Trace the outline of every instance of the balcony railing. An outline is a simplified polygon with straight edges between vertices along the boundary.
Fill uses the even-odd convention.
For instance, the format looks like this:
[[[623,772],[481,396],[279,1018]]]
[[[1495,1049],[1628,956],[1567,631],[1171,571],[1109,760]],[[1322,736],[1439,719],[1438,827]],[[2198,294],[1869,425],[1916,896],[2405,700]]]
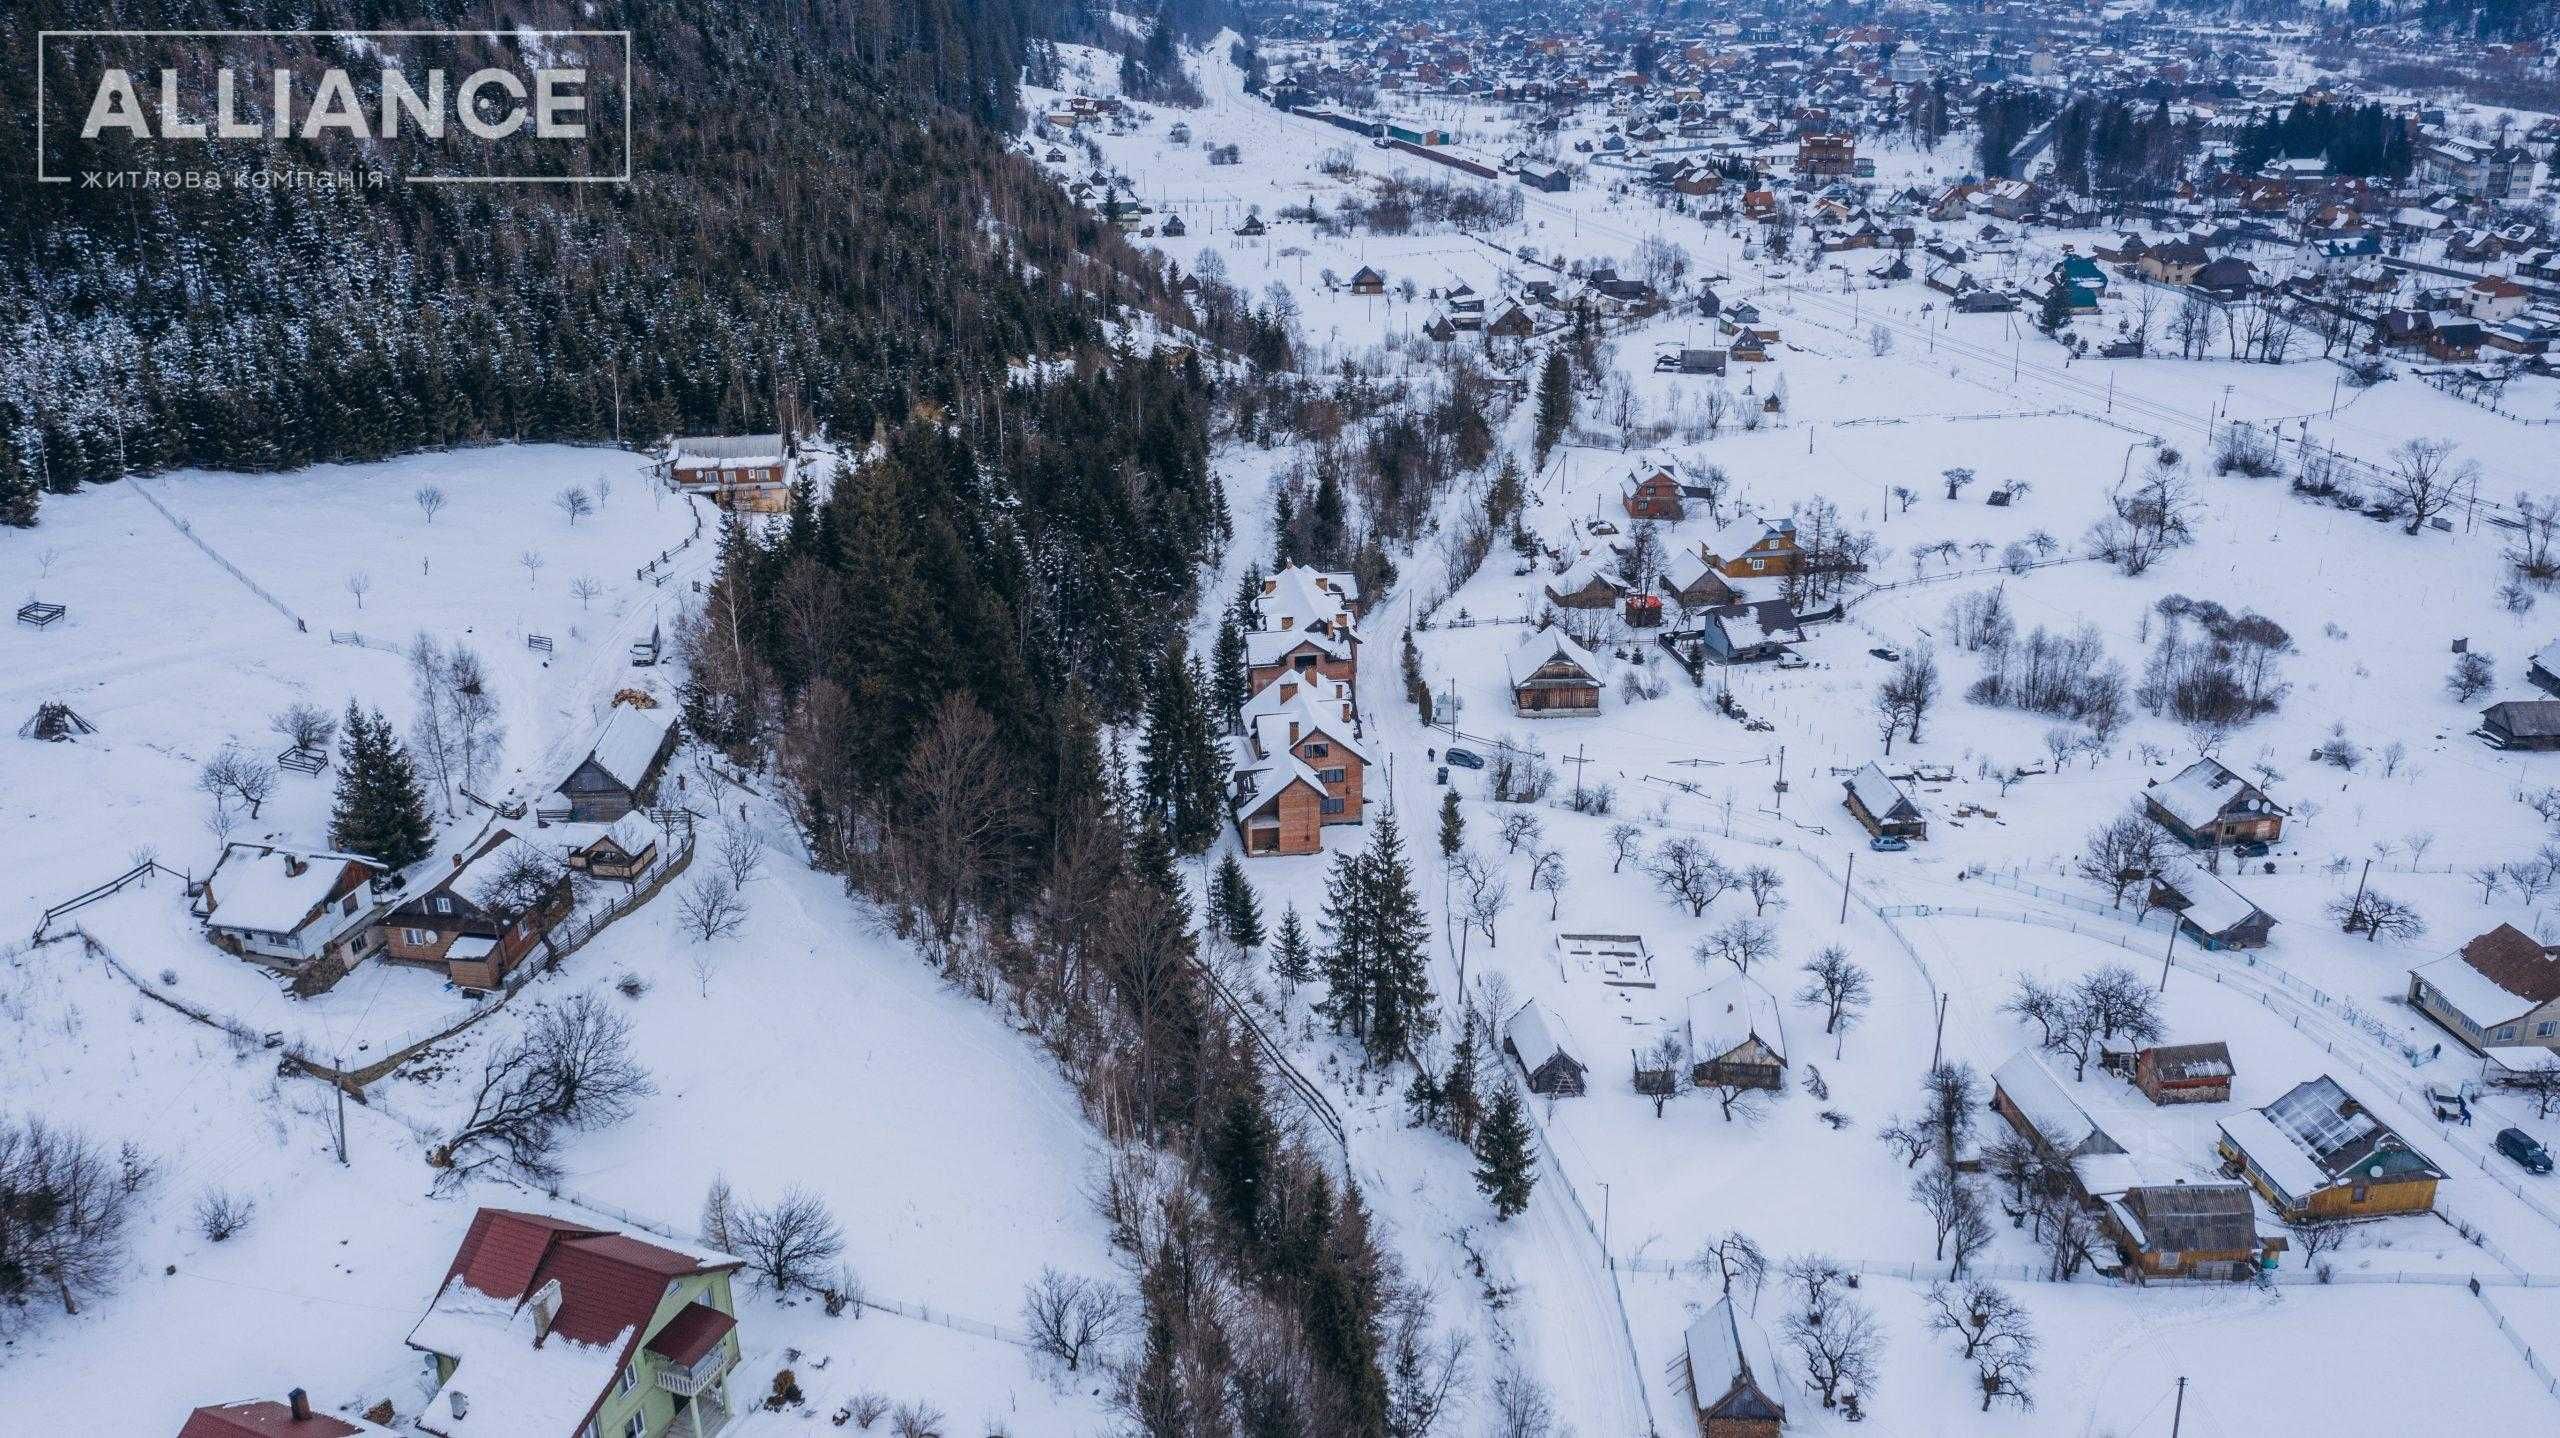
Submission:
[[[657,1384],[664,1391],[680,1397],[695,1398],[717,1383],[730,1366],[731,1356],[728,1345],[724,1341],[688,1367],[662,1363],[657,1372]]]

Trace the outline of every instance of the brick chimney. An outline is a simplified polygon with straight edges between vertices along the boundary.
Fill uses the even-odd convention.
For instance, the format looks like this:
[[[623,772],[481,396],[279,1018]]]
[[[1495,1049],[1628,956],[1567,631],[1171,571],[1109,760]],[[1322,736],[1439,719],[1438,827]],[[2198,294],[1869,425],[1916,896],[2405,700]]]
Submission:
[[[306,1390],[300,1387],[295,1387],[288,1392],[287,1399],[291,1420],[297,1424],[307,1422],[312,1418],[312,1410]]]

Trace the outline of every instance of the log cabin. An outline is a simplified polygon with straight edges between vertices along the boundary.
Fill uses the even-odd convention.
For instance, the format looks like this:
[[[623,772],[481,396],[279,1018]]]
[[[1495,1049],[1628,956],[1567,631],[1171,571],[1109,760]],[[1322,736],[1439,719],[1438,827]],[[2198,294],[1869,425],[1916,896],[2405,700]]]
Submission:
[[[1927,832],[1926,814],[1884,770],[1873,760],[1844,780],[1844,807],[1874,836],[1925,840]]]
[[[2191,847],[2211,847],[2248,842],[2274,842],[2280,837],[2286,812],[2258,788],[2211,757],[2200,758],[2167,781],[2152,783],[2142,795],[2147,814]]]
[[[1562,1023],[1533,999],[1523,1004],[1503,1026],[1503,1049],[1520,1067],[1529,1091],[1542,1095],[1581,1096],[1587,1091],[1587,1066],[1574,1054],[1571,1036]]]
[[[1767,1335],[1754,1316],[1736,1307],[1729,1292],[1691,1324],[1684,1335],[1684,1364],[1700,1438],[1777,1438],[1785,1422],[1786,1408],[1769,1390],[1784,1380]]]
[[[783,433],[739,436],[697,436],[674,439],[661,465],[661,475],[680,491],[705,494],[725,510],[764,513],[786,510],[797,451],[796,439]]]
[[[1589,716],[1598,712],[1605,681],[1599,676],[1600,660],[1559,629],[1551,628],[1531,636],[1507,657],[1507,677],[1515,699],[1515,714],[1524,717]]]
[[[450,871],[384,914],[380,922],[385,938],[382,954],[388,961],[444,970],[452,982],[463,989],[488,990],[500,987],[551,926],[567,915],[572,903],[566,872],[545,901],[511,914],[492,904],[491,887],[511,870],[534,865],[561,867],[532,843],[501,827],[469,854],[456,854]]]
[[[2235,1069],[2227,1044],[2219,1042],[2147,1047],[2136,1052],[2132,1082],[2155,1104],[2166,1105],[2228,1101]]]
[[[536,809],[542,822],[612,823],[646,803],[677,738],[675,711],[668,709],[642,709],[614,705],[586,755]]]
[[[387,872],[379,862],[356,855],[286,849],[263,843],[228,842],[196,898],[194,910],[213,942],[232,954],[315,982],[307,991],[318,992],[381,948],[382,939],[372,923],[379,907],[372,885]]]
[[[1783,1089],[1788,1061],[1781,1009],[1766,989],[1746,975],[1737,974],[1691,996],[1686,1003],[1686,1023],[1692,1082],[1700,1086],[1725,1085],[1774,1090]]]

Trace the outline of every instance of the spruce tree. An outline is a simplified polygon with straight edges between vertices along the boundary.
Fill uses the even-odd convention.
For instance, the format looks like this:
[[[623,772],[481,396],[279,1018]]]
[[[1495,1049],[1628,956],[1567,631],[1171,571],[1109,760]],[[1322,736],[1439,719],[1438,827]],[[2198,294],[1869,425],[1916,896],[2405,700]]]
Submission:
[[[1215,880],[1219,921],[1223,935],[1239,952],[1248,952],[1262,944],[1265,936],[1258,900],[1240,862],[1233,852],[1223,855]]]
[[[0,443],[0,525],[24,528],[36,525],[40,489],[15,446]]]
[[[1254,1086],[1240,1082],[1233,1085],[1208,1136],[1205,1155],[1210,1196],[1234,1236],[1251,1245],[1263,1236],[1273,1172],[1280,1144],[1280,1134]]]
[[[1531,1138],[1517,1087],[1506,1080],[1495,1094],[1493,1103],[1477,1134],[1474,1151],[1478,1161],[1475,1176],[1477,1186],[1492,1201],[1498,1220],[1507,1220],[1525,1209],[1536,1180]]]
[[[1320,473],[1310,512],[1312,561],[1320,565],[1337,565],[1342,562],[1347,548],[1347,517],[1345,501],[1332,467],[1328,464]]]
[[[1217,632],[1212,690],[1221,731],[1232,727],[1248,698],[1248,655],[1244,632],[1237,618],[1231,612],[1221,619]]]
[[[1202,676],[1197,659],[1182,655],[1178,642],[1161,665],[1148,707],[1140,768],[1140,795],[1145,811],[1161,822],[1178,851],[1189,854],[1203,853],[1219,834],[1224,815],[1223,763],[1200,688]]]
[[[1453,1051],[1448,1073],[1441,1085],[1442,1109],[1449,1133],[1463,1143],[1473,1143],[1483,1111],[1478,1075],[1482,1057],[1477,1038],[1475,1024],[1470,1020],[1461,1020],[1459,1037]]]
[[[1444,1090],[1427,1069],[1417,1063],[1414,1074],[1405,1091],[1409,1127],[1439,1127],[1442,1119]]]
[[[1453,861],[1463,847],[1464,821],[1457,792],[1454,786],[1444,791],[1440,814],[1438,840],[1443,859]]]
[[[1562,350],[1550,350],[1539,379],[1535,429],[1535,462],[1542,469],[1554,448],[1570,426],[1574,405],[1570,371]]]
[[[1368,989],[1373,1014],[1366,1035],[1373,1057],[1388,1061],[1406,1058],[1436,1024],[1431,1008],[1433,996],[1427,973],[1429,928],[1402,849],[1400,831],[1392,816],[1383,817],[1365,861],[1371,948]]]
[[[332,848],[373,858],[397,870],[417,862],[431,853],[433,831],[427,815],[424,793],[408,755],[379,709],[366,716],[351,701],[341,730],[344,734],[329,837]]]
[[[1328,941],[1321,960],[1328,991],[1319,1007],[1337,1033],[1346,1029],[1365,1038],[1370,1017],[1369,988],[1375,942],[1374,910],[1366,856],[1347,852],[1336,854],[1329,872],[1322,922]]]
[[[1276,975],[1294,988],[1311,980],[1316,974],[1313,951],[1294,904],[1285,907],[1278,927],[1273,956],[1273,967]]]

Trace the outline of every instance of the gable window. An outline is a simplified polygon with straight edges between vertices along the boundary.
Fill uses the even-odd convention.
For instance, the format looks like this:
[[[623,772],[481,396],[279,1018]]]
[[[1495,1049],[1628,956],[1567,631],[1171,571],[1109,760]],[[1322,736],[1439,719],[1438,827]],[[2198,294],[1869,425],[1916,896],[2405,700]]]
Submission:
[[[452,912],[452,900],[448,895],[436,895],[433,901],[433,908],[436,913],[442,914]]]
[[[2352,1185],[2351,1194],[2351,1201],[2360,1204],[2366,1202],[2369,1196],[2369,1185],[2361,1180]]]
[[[1322,758],[1329,756],[1329,744],[1319,741],[1310,741],[1306,747],[1306,756],[1310,758]]]
[[[357,896],[351,892],[342,902],[340,913],[350,915],[356,910]]]

